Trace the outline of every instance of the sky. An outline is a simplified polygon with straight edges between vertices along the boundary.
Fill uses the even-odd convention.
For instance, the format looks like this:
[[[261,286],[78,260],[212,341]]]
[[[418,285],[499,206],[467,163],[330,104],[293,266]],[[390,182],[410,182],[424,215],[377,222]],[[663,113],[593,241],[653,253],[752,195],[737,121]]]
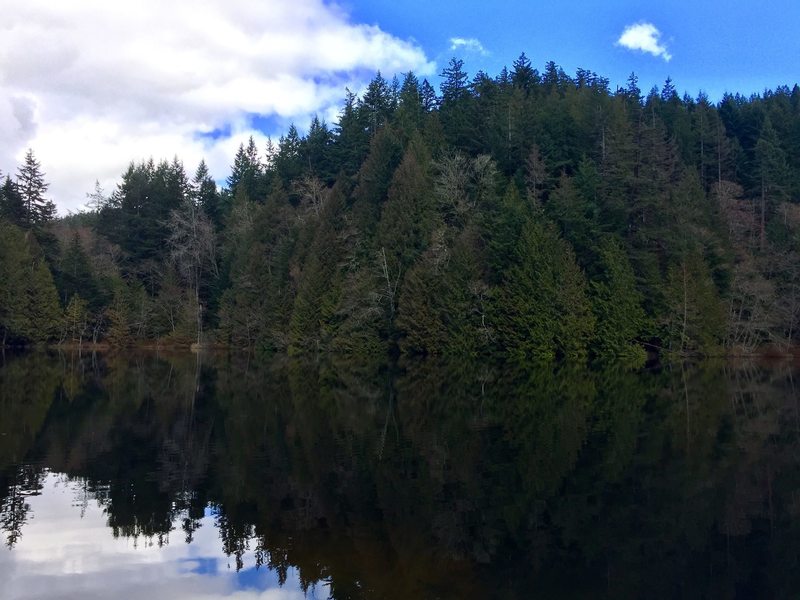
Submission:
[[[237,147],[251,135],[263,150],[269,135],[275,140],[294,122],[302,131],[315,113],[333,125],[347,88],[360,92],[379,69],[385,77],[412,70],[438,87],[438,75],[452,57],[460,57],[471,75],[480,69],[493,76],[524,52],[540,71],[550,59],[572,75],[579,66],[609,78],[613,90],[635,72],[645,92],[670,76],[679,91],[695,96],[702,90],[716,101],[726,92],[754,93],[800,81],[797,59],[800,55],[800,3],[790,0],[762,2],[681,1],[643,3],[624,0],[560,2],[518,2],[343,0],[337,3],[315,0],[67,0],[0,0],[0,172],[14,174],[27,148],[32,148],[50,184],[49,193],[63,215],[83,208],[96,179],[109,194],[130,161],[179,157],[191,175],[202,158],[220,183],[226,178]]]

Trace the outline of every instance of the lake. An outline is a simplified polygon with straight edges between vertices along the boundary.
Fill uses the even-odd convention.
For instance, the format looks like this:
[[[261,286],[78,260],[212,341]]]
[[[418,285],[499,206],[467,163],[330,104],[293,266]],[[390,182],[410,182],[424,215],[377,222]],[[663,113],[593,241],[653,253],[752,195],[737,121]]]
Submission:
[[[559,366],[521,370],[436,362],[367,365],[323,360],[313,363],[240,354],[200,355],[142,352],[108,354],[32,353],[3,357],[0,369],[0,596],[4,598],[115,598],[136,599],[217,598],[276,600],[299,598],[795,598],[800,592],[800,373],[789,365],[718,362],[665,366],[639,371]]]

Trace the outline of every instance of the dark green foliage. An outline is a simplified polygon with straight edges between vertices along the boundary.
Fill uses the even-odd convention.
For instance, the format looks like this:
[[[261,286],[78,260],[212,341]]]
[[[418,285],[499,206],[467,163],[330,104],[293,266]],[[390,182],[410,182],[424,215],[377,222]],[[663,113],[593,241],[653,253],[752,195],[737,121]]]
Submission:
[[[221,227],[224,221],[224,217],[227,213],[226,208],[223,203],[223,196],[220,194],[204,160],[202,160],[198,166],[190,185],[190,190],[189,194],[193,202],[200,206],[208,217],[214,223],[217,228]]]
[[[369,149],[369,143],[370,139],[364,112],[359,109],[357,96],[348,89],[335,131],[337,140],[334,151],[334,155],[339,168],[348,175],[353,175],[358,171]]]
[[[13,182],[8,175],[0,190],[0,216],[15,225],[22,227],[26,226],[28,222],[26,207],[22,196],[19,191],[17,184]]]
[[[404,137],[409,138],[414,132],[422,129],[428,109],[425,103],[419,81],[413,73],[409,72],[404,77],[402,86],[399,93],[399,101],[397,109],[395,113],[395,120],[398,129]]]
[[[518,362],[550,360],[556,357],[579,358],[585,355],[594,330],[595,322],[588,296],[585,276],[576,263],[575,256],[568,242],[559,237],[554,227],[540,216],[528,221],[523,227],[512,264],[505,274],[503,286],[494,291],[491,322],[495,324],[501,345],[505,353]]]
[[[331,181],[336,174],[338,166],[334,164],[332,153],[334,146],[334,135],[324,121],[320,121],[318,117],[314,115],[307,135],[302,143],[301,158],[304,167],[327,183]]]
[[[559,225],[562,236],[571,243],[577,255],[584,264],[591,263],[593,258],[593,250],[596,246],[600,230],[598,222],[598,208],[596,204],[590,201],[578,187],[574,179],[562,176],[558,186],[550,195],[547,205],[548,213]],[[583,184],[587,187],[591,187],[591,183],[584,180],[591,175],[584,172]]]
[[[644,358],[644,350],[637,342],[647,329],[647,318],[642,306],[642,297],[637,288],[635,275],[622,243],[617,238],[611,237],[602,242],[599,249],[600,276],[591,282],[591,292],[592,306],[595,317],[595,341],[593,345],[593,352],[598,359],[605,361],[614,361],[619,360],[631,363],[641,362]]]
[[[369,152],[359,170],[357,178],[357,184],[352,194],[352,210],[356,225],[365,237],[371,236],[380,215],[380,207],[387,195],[394,171],[402,158],[402,147],[394,132],[389,126],[380,130],[378,134],[372,138],[369,147]]]
[[[47,223],[55,217],[56,211],[55,204],[44,196],[49,186],[45,181],[40,163],[35,159],[32,149],[28,149],[23,164],[18,168],[16,189],[21,197],[25,213],[25,226],[30,227]]]
[[[751,350],[770,343],[791,350],[800,338],[798,243],[800,239],[800,88],[781,87],[758,96],[727,95],[715,106],[706,96],[681,96],[671,79],[644,95],[634,74],[614,92],[605,78],[583,68],[572,77],[551,61],[539,72],[524,53],[496,76],[468,72],[462,60],[453,58],[442,71],[441,97],[413,73],[389,79],[377,73],[360,97],[348,91],[334,128],[314,116],[305,134],[293,126],[261,158],[253,137],[237,151],[225,189],[219,191],[203,161],[189,182],[180,161],[132,163],[110,199],[99,189],[91,196],[94,213],[49,223],[42,170],[29,151],[17,182],[7,178],[0,191],[0,213],[6,220],[30,229],[58,284],[62,305],[71,305],[72,338],[82,300],[86,300],[94,339],[187,341],[202,330],[206,340],[271,350],[373,356],[387,352],[480,356],[498,360],[607,359],[639,364],[646,348],[688,354]],[[202,261],[177,261],[176,256],[195,256],[199,230],[203,228]],[[176,219],[184,215],[184,234],[176,244]],[[63,228],[80,230],[80,240]]]
[[[312,225],[313,236],[309,248],[309,253],[302,267],[302,277],[299,283],[289,326],[289,353],[319,350],[330,334],[330,320],[335,310],[341,291],[339,265],[342,255],[342,241],[338,234],[343,224],[345,199],[341,184],[337,184],[330,192],[330,196],[316,223]]]
[[[435,206],[431,173],[431,160],[426,147],[420,138],[416,137],[410,144],[402,161],[395,171],[387,195],[387,200],[383,206],[377,230],[376,246],[385,249],[390,271],[404,271],[411,266],[416,258],[426,246],[433,226]]]
[[[233,196],[240,192],[245,194],[248,199],[258,201],[262,199],[263,185],[263,168],[254,139],[250,136],[246,147],[241,143],[234,159],[231,175],[227,178],[227,184]]]
[[[119,245],[125,254],[124,266],[127,273],[140,279],[151,292],[157,290],[159,283],[159,267],[165,260],[167,249],[166,239],[169,233],[167,223],[171,212],[180,206],[189,193],[189,183],[182,165],[176,158],[171,164],[163,160],[157,165],[151,160],[137,165],[131,163],[108,204],[100,212],[97,227],[111,242]]]
[[[288,344],[287,324],[291,315],[294,298],[294,284],[290,277],[290,263],[296,240],[296,232],[290,221],[287,198],[281,187],[272,190],[264,206],[256,205],[240,196],[235,203],[226,230],[226,241],[224,245],[223,271],[227,271],[228,284],[222,293],[220,305],[220,333],[223,340],[236,345],[255,345],[271,349],[285,349]]]
[[[92,310],[98,310],[103,306],[106,299],[100,295],[93,275],[89,258],[83,247],[79,233],[75,231],[67,247],[62,256],[58,281],[59,294],[64,305],[68,304],[69,299],[78,294],[84,299],[89,301]]]
[[[395,99],[388,83],[378,71],[375,77],[370,83],[359,104],[358,108],[359,112],[371,135],[373,135],[387,123],[395,108]]]
[[[441,227],[433,232],[429,247],[405,276],[398,305],[397,326],[400,332],[400,346],[405,352],[413,354],[444,355],[456,358],[464,358],[470,356],[488,355],[497,350],[493,319],[489,315],[490,288],[482,279],[480,255],[480,241],[475,231],[469,228],[457,233]],[[452,235],[457,236],[452,241],[447,238]]]
[[[55,285],[40,248],[32,233],[0,220],[0,328],[2,332],[1,344],[11,343],[42,342],[53,339],[57,334],[61,320],[61,310]]]
[[[302,148],[303,144],[299,134],[295,126],[291,125],[286,135],[281,137],[279,141],[277,153],[274,158],[274,169],[281,181],[285,186],[289,186],[291,182],[300,177],[305,167],[302,154]],[[253,190],[253,191],[246,190],[250,199],[260,201],[260,191]]]
[[[679,353],[696,352],[712,354],[722,345],[725,325],[725,315],[724,308],[705,260],[697,251],[689,252],[680,262],[669,266],[665,283],[665,297],[667,306],[662,325],[664,343],[670,351]]]

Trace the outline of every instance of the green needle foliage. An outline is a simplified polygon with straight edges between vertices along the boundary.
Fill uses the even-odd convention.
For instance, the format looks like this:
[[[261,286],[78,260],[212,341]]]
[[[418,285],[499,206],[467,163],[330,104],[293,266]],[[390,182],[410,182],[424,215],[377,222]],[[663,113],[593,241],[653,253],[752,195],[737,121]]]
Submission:
[[[55,220],[42,167],[29,150],[15,180],[7,176],[0,188],[2,228],[0,324],[7,343],[84,339],[115,344],[221,344],[303,355],[332,354],[379,358],[396,353],[480,358],[518,363],[591,360],[641,365],[651,351],[678,355],[794,351],[800,327],[800,87],[781,87],[756,96],[727,95],[714,105],[707,97],[680,96],[672,80],[644,95],[634,74],[623,88],[612,89],[608,80],[582,68],[572,77],[551,61],[540,72],[524,54],[495,77],[481,71],[471,77],[464,62],[455,58],[443,69],[440,93],[411,72],[390,80],[377,73],[361,98],[347,91],[338,120],[330,126],[316,116],[305,133],[292,126],[276,142],[259,149],[253,137],[238,148],[222,190],[202,161],[190,180],[180,160],[132,162],[110,195],[96,188],[89,213]]]

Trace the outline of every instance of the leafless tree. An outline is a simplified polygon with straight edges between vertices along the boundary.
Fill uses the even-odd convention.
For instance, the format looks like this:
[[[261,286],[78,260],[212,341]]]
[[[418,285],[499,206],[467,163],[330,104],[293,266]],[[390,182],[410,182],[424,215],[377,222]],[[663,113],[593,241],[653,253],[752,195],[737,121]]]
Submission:
[[[302,206],[310,208],[314,213],[318,217],[328,195],[328,189],[322,180],[312,174],[308,174],[293,183],[294,190],[300,198]]]
[[[197,336],[197,345],[202,344],[202,306],[200,300],[200,289],[204,272],[207,268],[215,278],[218,274],[217,266],[215,233],[212,223],[199,206],[187,198],[177,210],[172,211],[169,221],[170,235],[168,239],[170,250],[170,258],[182,279],[194,289]]]

